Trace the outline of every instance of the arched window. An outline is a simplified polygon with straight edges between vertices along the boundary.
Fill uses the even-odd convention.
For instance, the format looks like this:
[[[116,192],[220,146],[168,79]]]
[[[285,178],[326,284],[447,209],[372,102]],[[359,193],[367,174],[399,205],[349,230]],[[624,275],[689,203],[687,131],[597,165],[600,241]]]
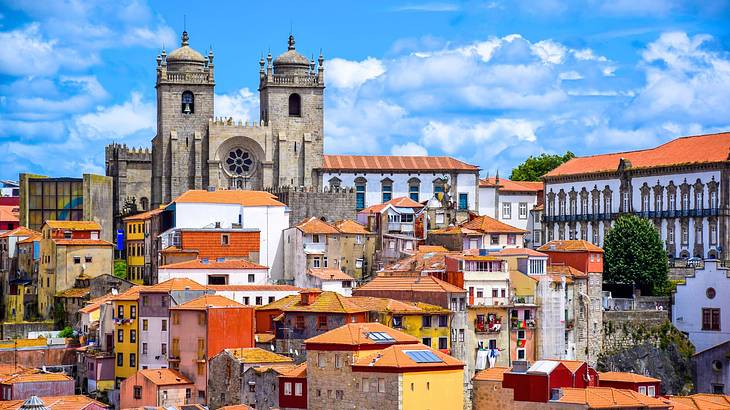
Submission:
[[[420,185],[420,181],[419,179],[414,177],[414,178],[409,179],[408,183],[409,185],[409,195],[410,199],[414,201],[419,202]]]
[[[433,191],[435,195],[439,193],[445,193],[445,188],[446,182],[443,178],[438,178],[433,181]]]
[[[364,177],[359,177],[355,179],[356,195],[356,209],[361,210],[365,208],[365,201],[366,187],[367,181]]]
[[[190,114],[194,113],[194,94],[190,91],[184,91],[182,95],[181,104],[181,112],[185,114]]]
[[[142,210],[147,211],[148,209],[149,202],[148,198],[144,197],[142,197],[140,201],[140,202],[142,209]]]
[[[384,203],[390,201],[392,198],[393,186],[393,182],[390,178],[386,178],[381,181],[382,202]]]
[[[342,187],[341,186],[342,181],[338,178],[336,177],[332,177],[329,181],[328,180],[330,189],[334,189]]]
[[[294,93],[289,96],[289,116],[301,117],[301,98],[299,94]]]

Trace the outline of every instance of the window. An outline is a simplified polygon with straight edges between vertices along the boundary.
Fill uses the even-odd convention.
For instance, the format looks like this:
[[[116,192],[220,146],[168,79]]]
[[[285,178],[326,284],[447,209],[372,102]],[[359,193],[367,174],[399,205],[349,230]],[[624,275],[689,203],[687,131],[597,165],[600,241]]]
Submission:
[[[136,366],[136,353],[130,353],[129,358],[129,366],[133,368],[137,367]]]
[[[229,234],[222,234],[221,237],[221,245],[227,246],[228,245],[229,245],[230,238]]]
[[[255,300],[256,304],[257,305],[261,305],[263,304],[263,300],[261,296],[257,296]]]
[[[715,394],[724,394],[724,385],[722,384],[712,384],[712,393]]]
[[[256,384],[253,383],[249,384],[249,392],[255,392],[255,385]]]
[[[681,242],[683,245],[687,245],[689,242],[688,230],[686,226],[682,226],[681,229]]]
[[[161,343],[161,353],[164,357],[167,353],[167,344],[165,343]]]
[[[117,353],[117,364],[116,362],[117,367],[119,367],[123,366],[123,353]]]
[[[85,256],[85,263],[91,263],[92,261],[92,256]]]
[[[119,343],[123,343],[124,339],[124,330],[120,329],[117,332],[117,340]]]
[[[685,192],[681,194],[681,199],[682,209],[684,210],[688,210],[689,208],[689,194],[686,192]]]
[[[194,113],[194,94],[190,91],[184,91],[182,95],[181,104],[181,112],[184,114],[190,114]]]
[[[422,327],[431,327],[432,323],[432,317],[430,316],[423,316],[422,319]]]
[[[362,391],[365,392],[369,392],[370,390],[370,383],[368,378],[362,378],[362,383],[361,381],[362,387]]]
[[[130,329],[130,342],[132,343],[136,343],[136,330],[132,329],[131,331]]]
[[[517,339],[520,340],[525,339],[525,331],[523,330],[518,330],[517,335]],[[515,312],[516,314],[516,311],[512,311]]]
[[[505,202],[503,203],[502,204],[502,219],[511,219],[511,214],[512,204],[509,202]]]
[[[248,283],[254,283],[255,281],[255,274],[248,274]]]
[[[526,352],[524,348],[518,348],[517,351],[517,359],[520,360],[525,360],[526,354]]]
[[[493,245],[498,245],[499,243],[499,235],[495,234],[491,234],[493,235],[490,235],[490,244]]]
[[[148,353],[148,344],[145,342],[143,342],[142,345],[142,353],[143,355],[147,355]]]
[[[323,353],[318,353],[317,356],[317,366],[320,368],[324,368],[325,366],[326,361],[325,357]]]
[[[720,308],[702,308],[702,330],[715,331],[720,331]]]
[[[717,191],[711,191],[710,194],[710,200],[709,207],[712,209],[714,209],[718,207],[717,196]]]
[[[73,259],[74,264],[80,264],[81,262],[81,257],[79,256],[74,256]]]
[[[135,386],[134,387],[134,399],[140,400],[142,397],[142,386],[137,385]]]
[[[520,202],[519,205],[519,219],[527,219],[528,215],[528,207],[526,202]]]
[[[630,207],[629,194],[628,192],[623,192],[622,195],[622,211],[624,212],[628,212],[630,211]]]
[[[340,355],[341,354],[335,354],[335,368],[342,368],[342,359]]]
[[[422,344],[423,344],[427,346],[431,347],[432,339],[429,337],[426,337],[422,338]]]
[[[167,331],[167,320],[165,319],[164,318],[161,322],[161,331]]]
[[[290,382],[285,382],[284,385],[284,395],[287,396],[291,396],[292,394],[292,383]]]
[[[298,382],[296,383],[295,384],[295,396],[302,396],[303,394],[303,383],[299,382]]]
[[[710,287],[706,289],[706,295],[708,299],[714,299],[716,295],[716,292],[714,288]]]
[[[409,198],[414,201],[419,202],[420,197],[419,193],[420,189],[420,182],[417,178],[413,178],[409,180]]]
[[[468,195],[467,193],[459,193],[458,200],[459,198],[458,205],[459,209],[462,210],[469,210]]]
[[[651,397],[655,397],[656,393],[655,388],[655,386],[647,386],[647,395]]]
[[[269,296],[268,299],[268,303],[273,303],[275,301],[275,297],[273,296]]]
[[[717,242],[717,227],[714,223],[710,223],[709,229],[710,233],[710,244],[715,245]]]
[[[448,349],[448,338],[446,337],[439,337],[438,342],[438,349],[442,350],[447,349]]]
[[[393,316],[393,321],[392,319],[393,327],[396,328],[402,328],[403,325],[402,320],[402,316]]]
[[[386,178],[382,181],[381,182],[382,198],[382,202],[384,203],[390,201],[392,198],[392,189],[393,189],[391,180]]]
[[[323,315],[319,315],[321,316],[318,316],[318,329],[321,330],[326,330],[327,328],[327,316]]]
[[[197,362],[197,375],[201,376],[205,374],[205,363],[203,362]]]
[[[507,244],[510,245],[515,245],[516,243],[516,235],[514,234],[508,234],[507,237]]]
[[[379,378],[378,381],[378,392],[381,393],[385,393],[385,379],[381,378]]]
[[[638,391],[641,395],[642,394],[646,395],[646,386],[640,386],[638,387]]]
[[[136,319],[136,306],[132,305],[131,307],[130,305],[130,318],[132,319]]]
[[[458,341],[460,342],[464,342],[465,340],[465,330],[463,329],[459,329],[458,332]]]
[[[366,181],[364,178],[361,177],[355,180],[356,188],[356,206],[357,210],[361,210],[365,208]]]
[[[289,116],[300,117],[301,115],[301,98],[299,94],[294,93],[289,96]]]
[[[147,319],[143,319],[142,322],[142,329],[143,331],[147,331],[148,329],[148,321]]]
[[[443,179],[439,178],[433,181],[433,189],[434,195],[438,198],[437,194],[441,193],[445,193],[444,192],[445,181]]]
[[[205,400],[206,394],[207,393],[203,390],[198,390],[198,398],[202,400]]]

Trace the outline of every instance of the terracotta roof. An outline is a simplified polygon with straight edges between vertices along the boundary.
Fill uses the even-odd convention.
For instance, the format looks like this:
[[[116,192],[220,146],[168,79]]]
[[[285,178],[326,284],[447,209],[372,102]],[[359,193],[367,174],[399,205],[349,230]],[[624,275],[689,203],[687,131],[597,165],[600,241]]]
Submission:
[[[220,262],[211,258],[205,264],[202,259],[198,259],[174,263],[166,265],[160,266],[159,269],[236,269],[240,270],[243,269],[268,269],[267,267],[242,259],[231,260],[227,259]]]
[[[172,307],[169,309],[182,310],[206,310],[211,307],[216,308],[242,307],[246,307],[246,306],[220,295],[205,295],[177,306]]]
[[[447,170],[455,170],[476,171],[480,168],[474,166],[450,157],[430,156],[373,156],[351,155],[324,155],[324,162],[321,169],[330,171],[335,170],[376,171],[424,171]]]
[[[464,367],[464,363],[459,360],[440,351],[431,348],[422,344],[418,343],[419,344],[393,345],[371,355],[365,355],[358,358],[353,366],[360,370],[372,371],[376,372],[381,371],[385,368],[394,368],[402,370],[416,370],[427,368],[437,371],[440,368],[451,369]],[[407,354],[408,352],[429,352],[439,358],[442,362],[431,362],[425,363],[416,361]]]
[[[164,206],[157,209],[151,210],[144,212],[139,213],[134,215],[123,218],[124,221],[132,221],[137,220],[139,221],[148,219],[155,215],[162,213],[164,211],[165,207]]]
[[[311,268],[307,270],[307,274],[318,278],[324,281],[330,280],[345,281],[351,281],[355,280],[353,277],[335,268]]]
[[[587,275],[583,272],[568,265],[563,265],[549,264],[547,267],[547,274],[554,275],[564,275],[571,278],[574,277],[586,277]]]
[[[27,244],[42,240],[42,235],[38,234],[37,235],[33,235],[26,238],[18,242],[18,244]]]
[[[79,313],[90,313],[99,308],[103,304],[112,299],[114,295],[110,293],[102,296],[98,298],[93,299],[87,302],[85,306],[79,309]]]
[[[276,338],[274,334],[266,333],[258,333],[256,334],[255,335],[255,339],[256,343],[267,343],[272,341]]]
[[[4,206],[0,206],[0,221],[7,222],[18,222],[19,218],[17,213],[12,211],[18,208],[17,206],[8,206],[2,205]]]
[[[481,236],[482,234],[481,232],[473,229],[469,229],[462,226],[451,226],[443,228],[432,230],[428,232],[431,236],[436,234],[441,235],[477,235]]]
[[[10,377],[6,379],[1,383],[8,384],[23,383],[46,382],[61,382],[74,381],[71,377],[61,373],[53,373],[31,372],[23,372]]]
[[[263,306],[258,307],[257,310],[280,310],[286,312],[308,312],[339,313],[346,314],[364,312],[369,310],[355,303],[351,299],[336,292],[322,291],[313,302],[307,305],[301,303],[301,294],[288,296]]]
[[[724,395],[709,394],[705,393],[701,393],[687,396],[667,396],[664,401],[673,406],[673,410],[711,410],[730,409],[730,396]]]
[[[263,285],[207,285],[207,289],[212,290],[216,292],[229,291],[291,291],[298,292],[304,289],[290,285],[261,284]]]
[[[82,298],[88,296],[90,293],[90,288],[70,288],[55,294],[55,297],[68,298]]]
[[[81,231],[101,231],[101,226],[97,222],[93,221],[76,221],[54,220],[47,220],[44,224],[54,229],[76,230]]]
[[[225,204],[234,204],[253,207],[262,206],[284,206],[286,205],[278,201],[276,196],[270,193],[262,191],[238,190],[217,190],[212,192],[205,190],[189,190],[178,197],[172,202],[179,203],[202,203]]]
[[[603,372],[599,374],[599,383],[603,381],[623,382],[632,383],[639,383],[658,382],[662,380],[654,378],[634,373],[626,372]]]
[[[357,346],[386,346],[391,343],[379,343],[368,336],[371,333],[384,333],[391,337],[396,344],[410,344],[414,345],[418,344],[420,340],[415,337],[399,331],[379,323],[350,323],[324,333],[305,340],[305,344],[321,344],[334,345]]]
[[[167,368],[161,369],[147,369],[139,370],[139,374],[147,379],[154,384],[160,386],[162,386],[192,384],[193,382],[181,373],[173,369]]]
[[[254,410],[253,408],[247,405],[243,404],[235,404],[237,405],[224,406],[219,408],[219,410]]]
[[[420,245],[417,250],[418,253],[442,252],[449,252],[447,251],[449,250],[442,246],[426,245]]]
[[[527,231],[512,226],[485,215],[483,215],[461,225],[463,228],[472,229],[486,234],[495,233],[524,233]]]
[[[489,252],[489,255],[498,256],[524,256],[543,257],[547,259],[548,255],[537,251],[530,248],[504,248],[500,250],[495,252]]]
[[[140,291],[145,288],[145,286],[141,286],[137,285],[139,286],[134,286],[130,288],[126,291],[110,298],[111,301],[131,301],[138,300]]]
[[[359,296],[352,296],[350,301],[372,312],[407,314],[450,314],[450,310],[439,306],[420,302],[410,302],[387,298]]]
[[[298,366],[290,362],[284,364],[278,364],[258,365],[251,368],[254,371],[258,373],[264,373],[268,371],[274,371],[280,375]]]
[[[510,371],[510,368],[502,367],[491,367],[493,368],[486,369],[479,372],[474,376],[473,380],[478,381],[492,381],[503,382],[503,374]]]
[[[316,217],[311,217],[306,219],[299,223],[296,227],[304,233],[307,234],[338,234],[339,232],[335,227],[327,223]]]
[[[275,353],[261,348],[254,347],[252,348],[233,348],[225,349],[225,351],[241,363],[288,363],[293,362],[293,359],[289,357],[281,355]]]
[[[152,286],[148,286],[140,291],[144,293],[155,292],[163,292],[167,293],[171,291],[198,290],[206,290],[206,287],[191,279],[187,278],[172,278]]]
[[[27,372],[32,372],[35,370],[26,368],[22,366],[14,365],[15,364],[0,363],[0,382],[8,378],[20,373]]]
[[[541,246],[536,250],[546,252],[550,251],[553,252],[580,252],[584,251],[599,252],[604,253],[603,249],[585,240],[553,240]]]
[[[585,363],[585,362],[577,360],[553,360],[563,364],[571,373],[574,373],[580,369]]]
[[[21,226],[12,230],[0,233],[0,238],[15,236],[17,237],[22,236],[28,237],[40,235],[40,233],[25,227]]]
[[[99,239],[53,239],[53,241],[56,245],[69,246],[112,246],[114,245],[110,242]]]
[[[70,396],[61,396],[39,397],[45,407],[51,410],[83,410],[91,406],[95,408],[109,408],[106,404],[100,402],[83,395],[74,395]],[[10,401],[0,401],[0,409],[5,410],[16,410],[21,408],[26,400],[12,400]]]
[[[413,200],[408,197],[398,197],[384,203],[373,205],[364,209],[359,212],[364,213],[379,213],[383,211],[386,207],[390,206],[398,208],[423,208],[423,205]]]
[[[355,289],[354,292],[362,291],[393,290],[405,290],[415,292],[451,292],[464,293],[465,290],[449,283],[441,280],[430,275],[419,276],[413,275],[397,275],[392,276],[378,276],[374,278],[369,282]]]
[[[563,396],[556,402],[561,403],[568,403],[581,405],[585,405],[592,409],[599,409],[604,408],[608,409],[625,408],[668,408],[667,404],[658,399],[630,390],[610,388],[606,387],[589,387],[585,388],[562,388]]]
[[[198,250],[190,249],[181,249],[175,246],[169,246],[159,252],[162,253],[199,253],[199,251]]]
[[[543,182],[524,181],[512,181],[508,179],[502,178],[499,179],[499,184],[497,184],[496,178],[491,177],[489,178],[480,179],[479,184],[480,187],[495,187],[498,185],[501,191],[518,192],[529,192],[536,193],[544,189],[544,185]]]
[[[574,175],[617,171],[621,158],[627,159],[631,164],[631,169],[660,167],[678,165],[708,163],[718,163],[727,162],[730,149],[730,132],[684,137],[675,139],[657,147],[650,149],[573,158],[547,173],[544,177],[548,178],[567,175]]]
[[[307,363],[305,362],[281,373],[281,376],[289,378],[306,378],[307,374]]]
[[[345,234],[364,234],[362,235],[372,234],[372,232],[368,231],[366,227],[357,222],[352,220],[347,219],[345,220],[338,221],[334,223],[334,225],[338,231]]]
[[[463,253],[456,251],[450,251],[444,252],[440,251],[430,252],[424,252],[418,251],[415,255],[409,256],[394,262],[384,268],[381,274],[385,276],[390,275],[395,272],[402,276],[403,273],[420,274],[424,271],[445,271],[445,261],[447,256],[454,257],[460,257]]]

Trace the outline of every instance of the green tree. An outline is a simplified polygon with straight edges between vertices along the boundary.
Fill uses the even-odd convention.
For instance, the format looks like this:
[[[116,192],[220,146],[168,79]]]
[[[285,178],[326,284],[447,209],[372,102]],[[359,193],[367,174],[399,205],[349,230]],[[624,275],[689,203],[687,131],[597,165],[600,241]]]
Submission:
[[[516,181],[540,181],[540,177],[567,161],[575,157],[573,153],[568,151],[563,155],[550,155],[544,153],[536,157],[532,156],[528,157],[525,161],[515,168],[512,171],[510,179]]]
[[[668,268],[667,255],[659,235],[651,221],[632,215],[623,215],[617,219],[614,226],[605,237],[604,247],[605,257],[604,282],[618,284],[632,284],[641,289],[642,293],[655,295],[664,293],[668,289],[667,282],[667,276]]]
[[[68,338],[73,337],[73,329],[69,326],[67,326],[60,331],[58,336],[64,338]]]
[[[114,261],[114,276],[118,278],[125,279],[127,279],[127,268],[126,261],[122,259],[118,259]]]

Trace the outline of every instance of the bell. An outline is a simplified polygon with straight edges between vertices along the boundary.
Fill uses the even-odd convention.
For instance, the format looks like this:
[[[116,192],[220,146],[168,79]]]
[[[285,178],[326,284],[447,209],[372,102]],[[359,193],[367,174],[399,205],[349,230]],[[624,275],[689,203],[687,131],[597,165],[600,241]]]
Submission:
[[[190,105],[191,104],[187,103],[185,104],[184,113],[189,114],[191,113]]]

